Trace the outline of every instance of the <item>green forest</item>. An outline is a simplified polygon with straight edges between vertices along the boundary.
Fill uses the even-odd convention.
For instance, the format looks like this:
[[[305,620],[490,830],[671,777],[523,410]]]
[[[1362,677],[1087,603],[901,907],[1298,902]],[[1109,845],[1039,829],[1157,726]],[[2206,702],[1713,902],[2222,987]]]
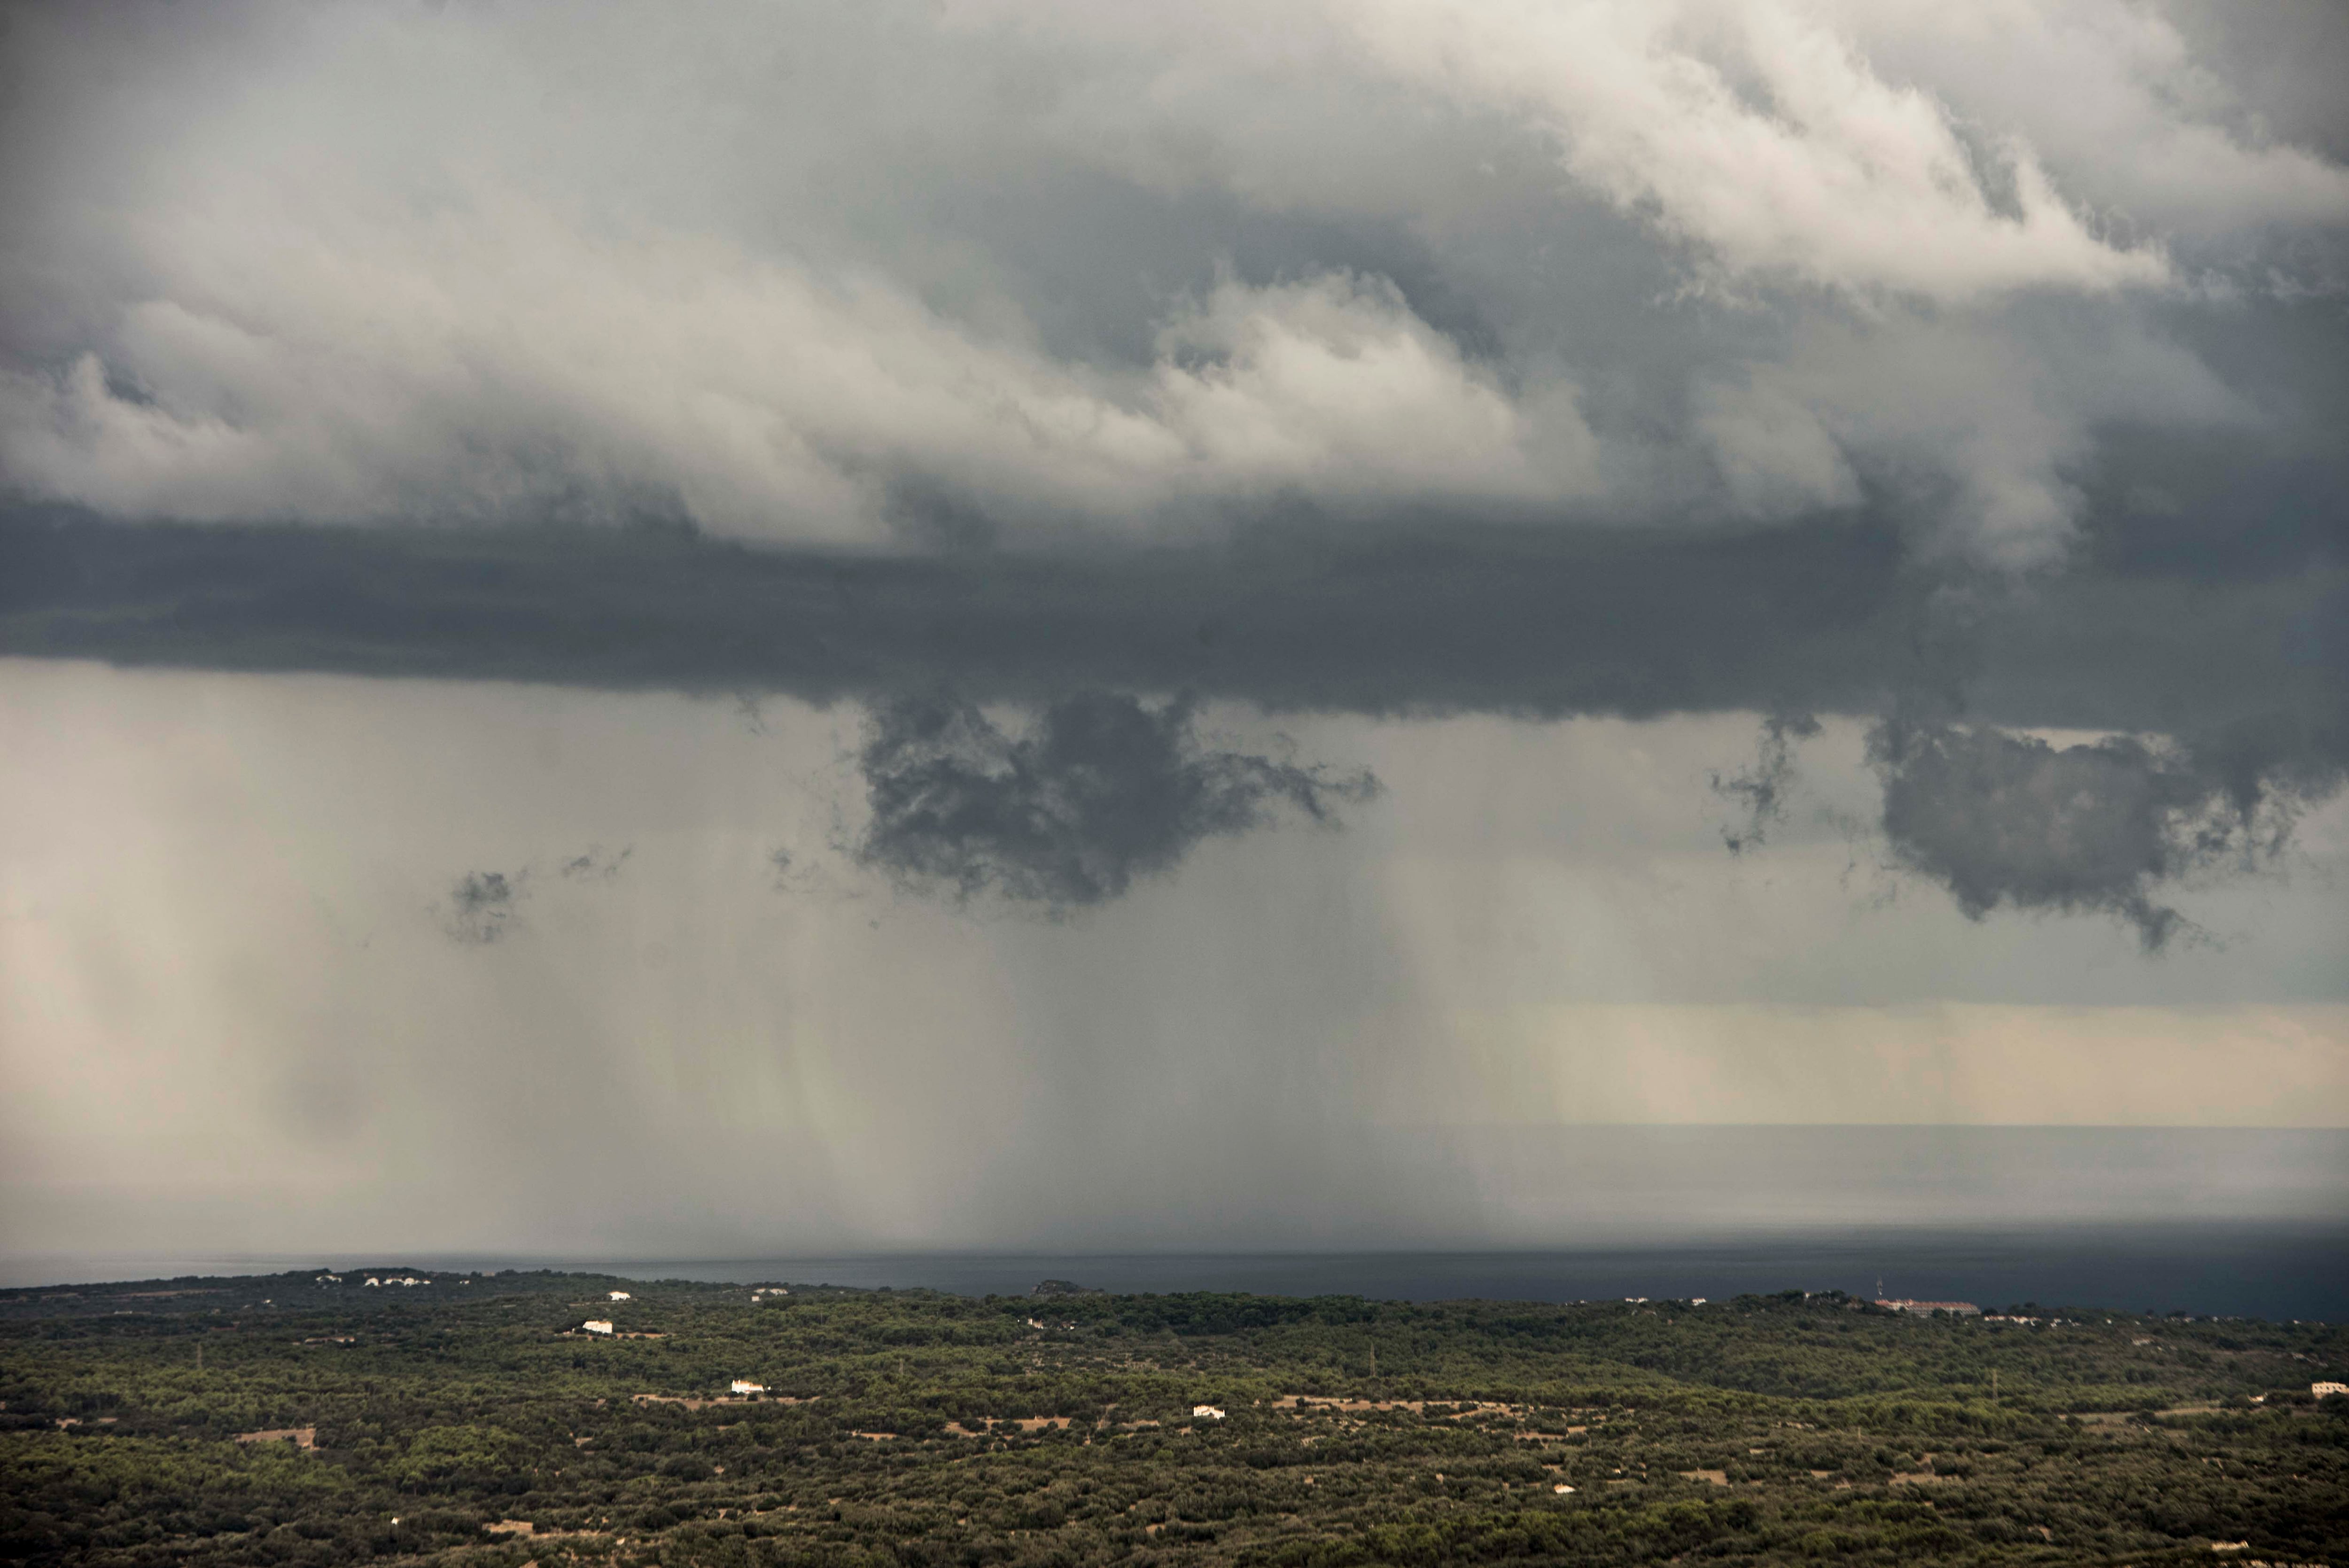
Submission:
[[[2343,1328],[2018,1305],[1984,1318],[1900,1315],[1832,1291],[1692,1302],[1402,1304],[1212,1294],[1117,1296],[1052,1284],[1026,1297],[630,1280],[558,1273],[450,1274],[404,1267],[0,1292],[0,1560],[23,1563],[287,1565],[396,1560],[470,1564],[1255,1564],[1266,1568],[1458,1563],[2349,1563],[2349,1399],[2310,1392],[2349,1368]]]

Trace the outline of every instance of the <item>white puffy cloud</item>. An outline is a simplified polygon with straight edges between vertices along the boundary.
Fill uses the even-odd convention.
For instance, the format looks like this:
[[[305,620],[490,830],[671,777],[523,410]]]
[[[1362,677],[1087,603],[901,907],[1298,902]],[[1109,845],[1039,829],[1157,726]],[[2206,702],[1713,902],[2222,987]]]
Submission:
[[[2349,223],[2349,170],[2278,136],[2258,103],[2199,58],[2176,18],[2151,5],[1997,0],[1954,7],[1915,0],[1823,0],[1822,13],[1857,37],[1878,67],[1930,86],[1956,119],[2023,136],[2078,203],[2111,213],[2123,232],[2164,233],[2202,245],[2260,224]]]
[[[1922,88],[1885,80],[1851,38],[1808,7],[1764,0],[1720,5],[1538,4],[1532,0],[1386,0],[1345,7],[1374,58],[1391,72],[1445,87],[1472,103],[1524,112],[1556,136],[1573,173],[1627,206],[1651,208],[1661,226],[1730,272],[1775,273],[1826,287],[1896,290],[1951,302],[2033,285],[2102,291],[2165,282],[2168,265],[2157,250],[2107,243],[2058,195],[2030,148],[2015,139],[1969,148],[1942,104]],[[2006,202],[1993,200],[1991,179],[2005,185]]]
[[[1154,370],[1153,402],[1167,428],[1182,434],[1187,450],[1213,473],[1273,484],[1306,483],[1323,497],[1367,501],[1417,487],[1472,497],[1537,499],[1575,493],[1586,486],[1595,454],[1568,388],[1556,386],[1542,398],[1516,399],[1466,366],[1457,347],[1413,315],[1394,287],[1326,277],[1302,284],[1254,291],[1228,282],[1161,333],[1163,357]]]
[[[54,373],[17,372],[0,387],[0,459],[25,488],[132,514],[369,520],[411,515],[505,517],[566,504],[602,513],[667,504],[713,530],[746,537],[869,542],[885,537],[895,490],[916,482],[1013,516],[1103,517],[1307,490],[1335,505],[1382,498],[1527,500],[1573,486],[1590,443],[1566,391],[1521,405],[1416,317],[1391,284],[1331,275],[1257,289],[1227,279],[1203,299],[1172,304],[1157,363],[1130,377],[1102,376],[944,316],[884,277],[833,280],[706,238],[599,239],[516,194],[492,191],[419,226],[349,212],[322,222],[323,191],[248,206],[234,222],[164,232],[175,296],[127,306],[105,344]]]

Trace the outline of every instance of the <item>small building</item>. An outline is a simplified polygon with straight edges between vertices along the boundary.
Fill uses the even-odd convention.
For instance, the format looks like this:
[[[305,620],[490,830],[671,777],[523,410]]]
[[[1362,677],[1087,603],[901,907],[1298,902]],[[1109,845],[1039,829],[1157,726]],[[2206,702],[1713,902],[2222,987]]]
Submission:
[[[2337,1395],[2349,1395],[2349,1384],[2338,1381],[2318,1381],[2311,1384],[2311,1394],[2319,1398]]]
[[[365,1280],[364,1284],[367,1287],[378,1287],[381,1284],[378,1278],[371,1276]]]
[[[1191,1413],[1194,1418],[1219,1420],[1226,1418],[1226,1412],[1222,1409],[1208,1404],[1200,1404],[1194,1407]]]
[[[616,1302],[627,1301],[632,1299],[631,1293],[624,1291],[613,1291],[607,1294],[610,1301]]]
[[[612,1336],[615,1332],[615,1324],[609,1320],[587,1320],[583,1325],[584,1331],[593,1335]]]
[[[764,1385],[750,1380],[737,1378],[730,1383],[730,1391],[733,1395],[740,1396],[763,1395],[766,1391]]]

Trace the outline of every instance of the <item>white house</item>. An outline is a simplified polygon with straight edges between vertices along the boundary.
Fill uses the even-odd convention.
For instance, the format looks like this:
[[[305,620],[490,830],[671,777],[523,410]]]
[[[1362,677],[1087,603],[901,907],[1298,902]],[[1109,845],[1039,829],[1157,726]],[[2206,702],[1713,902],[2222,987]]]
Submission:
[[[1206,1404],[1194,1406],[1192,1412],[1193,1418],[1218,1420],[1226,1418],[1226,1412],[1221,1408]]]
[[[757,1382],[738,1378],[733,1380],[730,1385],[730,1392],[734,1395],[740,1396],[761,1395],[766,1391],[764,1386]]]
[[[2311,1384],[2311,1394],[2319,1398],[2333,1395],[2349,1395],[2349,1384],[2338,1381],[2319,1381]]]
[[[631,1293],[624,1291],[613,1291],[608,1294],[610,1301],[616,1302],[627,1301],[632,1299]]]
[[[364,1283],[367,1287],[379,1287],[380,1282],[377,1277],[369,1276]]]
[[[615,1333],[615,1326],[611,1320],[587,1320],[583,1325],[584,1331],[590,1334],[610,1336]]]

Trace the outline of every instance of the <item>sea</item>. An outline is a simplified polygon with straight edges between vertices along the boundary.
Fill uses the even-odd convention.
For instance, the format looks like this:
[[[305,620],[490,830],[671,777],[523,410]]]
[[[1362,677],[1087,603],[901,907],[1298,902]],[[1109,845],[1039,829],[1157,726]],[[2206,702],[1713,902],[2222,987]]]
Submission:
[[[1291,1296],[1341,1295],[1421,1302],[1475,1298],[1555,1303],[1632,1297],[1715,1300],[1794,1289],[1976,1303],[1988,1310],[2023,1305],[2323,1322],[2349,1322],[2349,1223],[2195,1222],[1988,1230],[1932,1229],[1812,1231],[1543,1250],[1261,1252],[886,1252],[711,1259],[429,1253],[191,1256],[114,1254],[0,1256],[0,1285],[16,1287],[112,1281],[257,1274],[315,1268],[487,1273],[507,1268],[581,1270],[646,1282],[665,1279],[934,1290],[976,1296],[1026,1295],[1048,1278],[1117,1293],[1241,1292]]]

